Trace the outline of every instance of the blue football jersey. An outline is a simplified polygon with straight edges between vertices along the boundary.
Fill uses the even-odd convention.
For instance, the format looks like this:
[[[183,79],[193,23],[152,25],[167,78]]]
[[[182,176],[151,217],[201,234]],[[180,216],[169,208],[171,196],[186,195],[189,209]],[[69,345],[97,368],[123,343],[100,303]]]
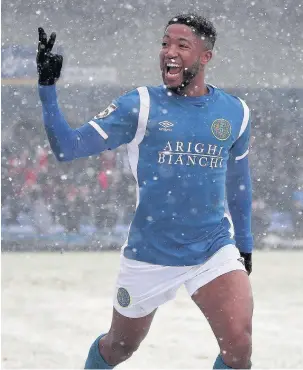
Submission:
[[[224,245],[235,243],[230,232],[231,225],[225,213],[227,161],[239,161],[247,156],[249,148],[250,127],[249,110],[245,102],[209,84],[209,94],[199,97],[190,97],[177,95],[162,85],[157,87],[141,87],[117,99],[104,111],[92,119],[89,123],[104,140],[104,149],[113,149],[123,144],[127,144],[127,150],[131,169],[137,184],[137,200],[135,216],[131,224],[127,240],[123,248],[124,255],[128,258],[151,263],[169,266],[201,264]]]

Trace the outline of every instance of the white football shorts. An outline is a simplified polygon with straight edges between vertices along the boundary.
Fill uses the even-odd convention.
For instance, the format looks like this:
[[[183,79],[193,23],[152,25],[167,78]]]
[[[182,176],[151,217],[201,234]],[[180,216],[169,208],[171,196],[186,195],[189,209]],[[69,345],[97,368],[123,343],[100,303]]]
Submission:
[[[114,301],[114,306],[117,311],[124,316],[131,318],[137,318],[146,316],[152,312],[161,305],[175,298],[176,293],[180,286],[184,284],[190,296],[192,296],[196,290],[210,282],[219,276],[234,270],[245,270],[244,263],[236,246],[230,244],[223,247],[204,263],[199,265],[191,266],[168,266],[156,265],[144,262],[128,259],[121,254],[120,268],[117,280]]]

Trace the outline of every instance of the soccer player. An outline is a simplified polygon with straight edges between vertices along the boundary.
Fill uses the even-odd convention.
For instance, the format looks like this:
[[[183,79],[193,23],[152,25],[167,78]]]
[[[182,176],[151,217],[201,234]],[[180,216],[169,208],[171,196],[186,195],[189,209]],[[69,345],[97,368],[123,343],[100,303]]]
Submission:
[[[77,158],[90,156],[126,144],[131,168],[137,184],[137,208],[122,252],[114,299],[112,321],[108,332],[100,335],[92,344],[85,365],[86,369],[110,369],[129,358],[136,351],[147,334],[156,311],[159,306],[174,298],[179,287],[184,284],[192,299],[207,319],[218,342],[220,353],[213,364],[215,369],[250,368],[253,301],[249,276],[252,267],[251,256],[253,241],[251,231],[251,200],[252,196],[248,157],[250,130],[250,112],[245,102],[205,82],[205,67],[210,62],[216,38],[216,30],[209,20],[194,14],[185,14],[172,18],[165,28],[160,55],[160,65],[164,85],[140,87],[116,99],[104,110],[78,129],[71,129],[58,107],[55,84],[60,76],[62,57],[51,52],[56,36],[53,32],[48,40],[45,31],[40,27],[37,60],[39,80],[39,90],[43,110],[44,124],[52,150],[59,161],[69,161]],[[228,204],[232,225],[225,213],[225,198]]]

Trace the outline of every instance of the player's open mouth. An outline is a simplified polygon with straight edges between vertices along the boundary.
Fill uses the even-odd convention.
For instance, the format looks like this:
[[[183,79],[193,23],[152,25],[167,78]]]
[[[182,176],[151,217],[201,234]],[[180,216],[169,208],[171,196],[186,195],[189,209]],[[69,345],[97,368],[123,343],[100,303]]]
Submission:
[[[179,78],[182,71],[182,67],[179,65],[175,63],[167,63],[165,67],[165,75],[166,79],[171,80],[175,80]]]

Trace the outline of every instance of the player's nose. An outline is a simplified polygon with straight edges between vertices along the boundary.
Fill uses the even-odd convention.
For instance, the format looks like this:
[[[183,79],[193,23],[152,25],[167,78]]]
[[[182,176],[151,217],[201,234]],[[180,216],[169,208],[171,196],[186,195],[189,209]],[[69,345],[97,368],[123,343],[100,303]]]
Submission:
[[[177,50],[175,46],[173,45],[172,45],[168,47],[166,51],[166,54],[165,54],[167,58],[171,59],[176,57],[177,55]]]

